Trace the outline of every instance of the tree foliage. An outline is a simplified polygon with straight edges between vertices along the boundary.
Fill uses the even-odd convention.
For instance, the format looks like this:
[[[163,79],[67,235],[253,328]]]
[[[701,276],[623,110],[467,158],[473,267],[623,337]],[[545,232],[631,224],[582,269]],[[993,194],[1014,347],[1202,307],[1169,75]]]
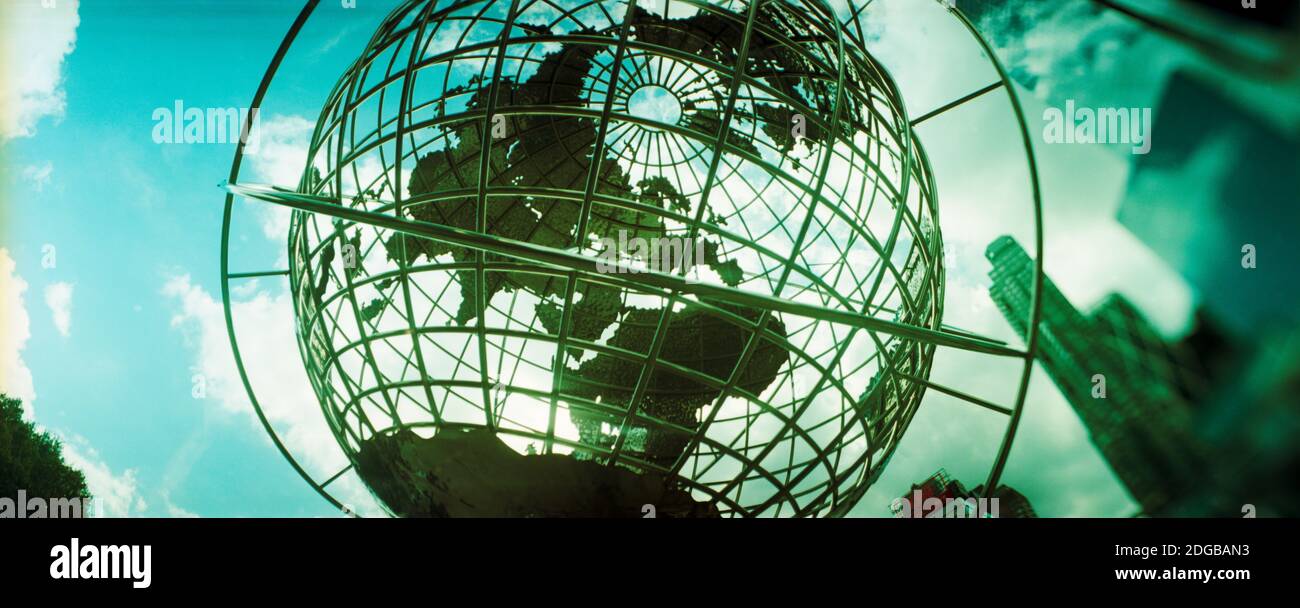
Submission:
[[[29,497],[53,498],[90,497],[83,473],[67,465],[63,460],[60,441],[48,433],[38,430],[32,422],[23,419],[23,410],[21,401],[0,393],[0,497],[15,498],[19,490],[24,490]]]

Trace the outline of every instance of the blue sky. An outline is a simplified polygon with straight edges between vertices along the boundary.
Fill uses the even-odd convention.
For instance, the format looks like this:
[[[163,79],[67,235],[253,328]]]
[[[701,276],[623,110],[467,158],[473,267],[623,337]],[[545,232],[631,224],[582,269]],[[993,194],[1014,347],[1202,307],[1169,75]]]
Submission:
[[[170,508],[197,510],[205,515],[319,515],[331,510],[291,471],[249,419],[197,403],[191,395],[195,356],[180,327],[172,326],[177,302],[161,293],[166,281],[182,275],[210,294],[217,294],[222,196],[216,185],[228,174],[233,145],[157,145],[151,140],[152,112],[178,99],[194,107],[246,107],[267,64],[299,8],[293,2],[192,2],[182,11],[162,2],[89,2],[78,5],[62,1],[53,9],[34,8],[30,23],[37,27],[55,28],[54,17],[41,11],[76,12],[75,49],[63,60],[60,86],[65,102],[63,112],[34,122],[35,135],[5,141],[7,205],[4,243],[28,287],[24,300],[30,315],[30,339],[21,356],[32,373],[37,397],[32,403],[38,422],[90,447],[119,479],[130,474],[145,515],[168,515]],[[61,335],[41,301],[47,286],[58,283],[73,285],[69,333]],[[246,253],[275,257],[276,245],[255,233],[240,242]],[[308,114],[315,97],[283,95],[277,110]],[[48,182],[25,179],[22,167],[48,168]],[[42,269],[43,246],[54,245],[56,267]],[[347,59],[336,49],[312,57],[322,63]],[[293,70],[279,85],[293,88]]]
[[[57,1],[55,8],[41,8],[39,0],[12,0],[5,30],[25,32],[4,49],[6,63],[27,66],[14,79],[1,138],[0,274],[7,303],[0,388],[27,398],[37,423],[65,437],[72,461],[86,470],[94,492],[113,498],[114,515],[297,516],[337,515],[284,462],[255,421],[233,368],[219,307],[220,232],[223,195],[217,186],[229,172],[232,144],[168,145],[152,141],[153,112],[181,100],[188,107],[245,107],[301,3],[288,0]],[[1117,290],[1132,295],[1170,335],[1184,330],[1192,296],[1184,284],[1112,220],[1123,190],[1128,160],[1109,149],[1040,147],[1047,206],[1048,272],[1081,307]],[[959,262],[948,294],[957,324],[1004,337],[1012,336],[994,309],[978,300],[986,280],[982,246],[1004,231],[1028,240],[1023,170],[1003,100],[983,99],[970,105],[966,118],[941,117],[920,130],[940,176],[941,203]],[[293,48],[261,109],[261,152],[247,163],[245,174],[259,181],[290,182],[303,163],[299,151],[328,87],[392,2],[359,0],[355,9],[324,1]],[[1133,508],[1050,383],[1040,372],[1007,478],[1050,515],[1125,515]],[[309,464],[326,470],[339,456],[322,440],[294,345],[282,284],[262,278],[237,290],[260,396]],[[880,8],[882,60],[892,67],[915,115],[988,82],[987,65],[969,47],[941,10],[913,11],[909,8]],[[965,414],[937,398],[926,403],[885,476],[857,512],[886,516],[888,500],[942,465],[973,486],[981,482],[1001,430],[999,420]],[[232,238],[235,271],[278,268],[285,245],[269,235],[284,219],[241,201]],[[1151,105],[1155,87],[1136,87],[1128,77],[1116,89],[1126,105]],[[949,373],[973,378],[990,372],[953,360]],[[1027,94],[1030,119],[1041,113],[1044,102]],[[205,398],[193,398],[195,374],[204,375]],[[57,264],[45,268],[46,246],[53,246]],[[341,490],[365,502],[355,483]],[[1079,487],[1055,487],[1064,474]],[[934,69],[938,56],[953,72]]]

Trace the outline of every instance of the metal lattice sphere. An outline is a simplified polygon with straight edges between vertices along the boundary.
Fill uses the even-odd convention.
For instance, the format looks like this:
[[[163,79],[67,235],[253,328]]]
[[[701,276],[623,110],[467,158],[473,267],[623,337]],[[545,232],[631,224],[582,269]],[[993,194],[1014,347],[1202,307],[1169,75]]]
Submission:
[[[851,507],[879,474],[922,398],[943,302],[943,278],[932,181],[891,79],[821,0],[716,1],[410,0],[393,11],[331,92],[311,140],[308,169],[297,189],[245,189],[245,194],[297,207],[289,234],[291,282],[302,354],[328,423],[361,479],[397,515],[575,515],[743,516],[839,515]]]

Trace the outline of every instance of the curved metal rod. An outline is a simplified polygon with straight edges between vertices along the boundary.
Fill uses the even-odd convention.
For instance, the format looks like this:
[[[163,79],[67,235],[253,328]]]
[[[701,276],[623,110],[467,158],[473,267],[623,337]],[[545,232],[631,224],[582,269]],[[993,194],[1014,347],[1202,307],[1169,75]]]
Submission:
[[[1007,461],[1023,412],[1030,378],[1037,353],[1041,316],[1042,300],[1041,296],[1044,279],[1043,228],[1041,190],[1031,137],[1020,101],[1014,87],[1004,67],[992,48],[970,21],[960,10],[954,7],[949,9],[978,41],[1005,84],[1005,89],[1020,127],[1032,189],[1034,206],[1035,245],[1036,250],[1034,283],[1032,293],[1032,310],[1026,337],[1026,356],[1017,393],[1017,401],[1013,407],[1001,445],[985,484],[984,497],[991,497],[996,490]]]
[[[267,432],[276,448],[298,474],[328,502],[346,514],[357,516],[336,499],[301,466],[286,447],[264,413],[253,389],[243,361],[235,331],[230,296],[230,279],[237,278],[229,272],[229,240],[234,198],[234,193],[228,192],[225,198],[222,229],[221,284],[224,315],[232,352],[243,385],[259,421]],[[266,70],[249,107],[259,107],[282,61],[294,40],[318,4],[320,0],[307,0],[303,8],[286,34]],[[244,155],[245,143],[241,140],[237,145],[228,179],[231,183],[237,180]],[[250,130],[255,116],[251,112],[244,129]]]
[[[1009,412],[1000,407],[988,408],[1009,415],[1007,427],[985,484],[984,497],[992,496],[1004,470],[1023,413],[1029,381],[1036,356],[1041,312],[1041,295],[1044,278],[1042,200],[1036,159],[1024,113],[1013,83],[1001,62],[989,44],[960,9],[949,5],[946,9],[956,17],[979,44],[998,74],[1000,82],[1006,92],[1019,126],[1026,155],[1033,198],[1036,257],[1030,321],[1027,333],[1025,357],[1015,403]],[[912,126],[955,108],[972,99],[997,89],[996,85],[990,85],[971,94],[928,113],[914,122]],[[856,9],[849,19],[858,27],[859,35],[863,35],[861,15],[869,3]],[[834,514],[845,515],[848,509],[844,508]],[[986,407],[993,405],[975,402]]]

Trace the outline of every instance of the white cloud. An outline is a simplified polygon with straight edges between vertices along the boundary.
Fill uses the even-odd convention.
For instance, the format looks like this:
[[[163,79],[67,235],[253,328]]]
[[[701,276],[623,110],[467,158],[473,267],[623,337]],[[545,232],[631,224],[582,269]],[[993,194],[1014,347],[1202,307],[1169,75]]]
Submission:
[[[302,365],[297,347],[291,297],[279,284],[250,281],[232,287],[234,314],[242,354],[264,412],[288,448],[306,468],[323,478],[348,465],[323,417]],[[178,308],[170,324],[184,334],[195,355],[194,372],[202,375],[206,385],[206,403],[213,403],[218,411],[245,417],[251,432],[266,435],[251,406],[232,356],[222,304],[187,275],[169,277],[162,289],[163,295],[173,300]],[[259,123],[259,147],[247,156],[248,175],[241,180],[297,188],[307,164],[307,149],[315,122],[299,115],[272,115]],[[286,208],[249,200],[266,238],[281,243],[287,236],[291,212]],[[354,475],[345,475],[329,487],[335,496],[363,514],[380,512],[369,493]],[[178,470],[168,484],[179,484],[187,471]],[[283,258],[278,266],[288,265]]]
[[[176,518],[196,518],[201,517],[197,514],[174,504],[168,493],[164,493],[163,498],[165,508],[169,517]]]
[[[49,285],[45,288],[44,295],[45,302],[51,312],[53,323],[59,333],[65,338],[70,336],[72,299],[75,285],[65,282],[57,282]]]
[[[80,21],[78,0],[63,0],[46,9],[41,2],[0,2],[0,23],[5,24],[0,34],[0,140],[34,136],[39,121],[44,117],[62,118],[66,107],[66,94],[62,88],[64,59],[75,49],[77,27]]]
[[[274,115],[259,123],[259,146],[256,152],[247,155],[249,171],[240,181],[264,183],[294,189],[298,187],[307,164],[307,151],[315,125],[313,121],[298,115]],[[379,154],[372,151],[358,159],[344,172],[342,188],[343,195],[352,195],[363,189],[359,184],[370,188],[384,173]],[[258,207],[258,216],[265,236],[273,241],[282,241],[287,234],[291,213],[289,209],[264,202],[248,201]],[[324,173],[323,157],[319,153],[313,164]]]
[[[1144,30],[1137,22],[1111,10],[1099,10],[1094,3],[1069,0],[1041,0],[1034,2],[1007,0],[984,0],[977,12],[971,14],[1015,79],[1034,94],[1057,105],[1068,99],[1077,99],[1094,106],[1143,107],[1151,105],[1161,90],[1172,67],[1187,59],[1183,48]]]
[[[314,122],[298,115],[272,115],[259,123],[259,146],[255,154],[250,153],[247,158],[253,179],[242,180],[272,184],[288,188],[296,188],[301,180],[307,160],[307,149],[314,126]],[[289,209],[261,202],[250,202],[259,207],[258,216],[266,237],[272,239],[283,239],[287,235],[291,213]]]
[[[30,335],[29,318],[24,305],[23,295],[29,285],[16,273],[16,266],[7,249],[0,248],[0,391],[22,400],[26,418],[34,419],[33,402],[36,396],[32,375],[20,357]],[[69,436],[53,431],[62,440],[64,461],[70,466],[83,472],[90,494],[100,501],[108,516],[125,516],[142,512],[147,506],[138,495],[134,469],[117,474],[104,462],[85,438],[77,435]],[[65,317],[71,297],[71,285],[57,284],[50,286],[67,285],[54,290],[55,295],[51,304],[51,289],[46,289],[46,300],[55,311],[55,323],[66,336],[67,318],[60,325],[58,308],[62,307]]]
[[[139,496],[135,469],[129,469],[119,474],[113,472],[87,440],[79,436],[60,436],[63,446],[63,458],[68,465],[79,470],[84,474],[87,486],[91,494],[102,507],[106,516],[115,517],[127,517],[141,514],[147,507],[147,503]]]
[[[16,272],[16,266],[7,249],[0,248],[0,391],[23,401],[26,415],[30,418],[33,412],[32,404],[36,396],[31,372],[20,357],[30,335],[29,318],[24,305],[23,295],[29,285]]]
[[[283,289],[277,296],[264,291],[232,303],[240,349],[264,413],[291,453],[298,457],[305,468],[322,480],[348,464],[326,423],[302,365],[297,346],[291,298]],[[173,300],[179,309],[171,320],[172,327],[182,331],[195,356],[194,369],[206,382],[206,400],[221,411],[244,417],[251,432],[266,436],[249,401],[231,353],[222,304],[187,275],[170,277],[162,289],[163,295]],[[346,475],[329,487],[339,499],[355,506],[359,513],[378,513],[371,497],[353,475]]]
[[[41,192],[51,179],[53,169],[53,165],[51,161],[46,161],[39,165],[28,165],[22,168],[22,178],[31,183],[37,192]]]

